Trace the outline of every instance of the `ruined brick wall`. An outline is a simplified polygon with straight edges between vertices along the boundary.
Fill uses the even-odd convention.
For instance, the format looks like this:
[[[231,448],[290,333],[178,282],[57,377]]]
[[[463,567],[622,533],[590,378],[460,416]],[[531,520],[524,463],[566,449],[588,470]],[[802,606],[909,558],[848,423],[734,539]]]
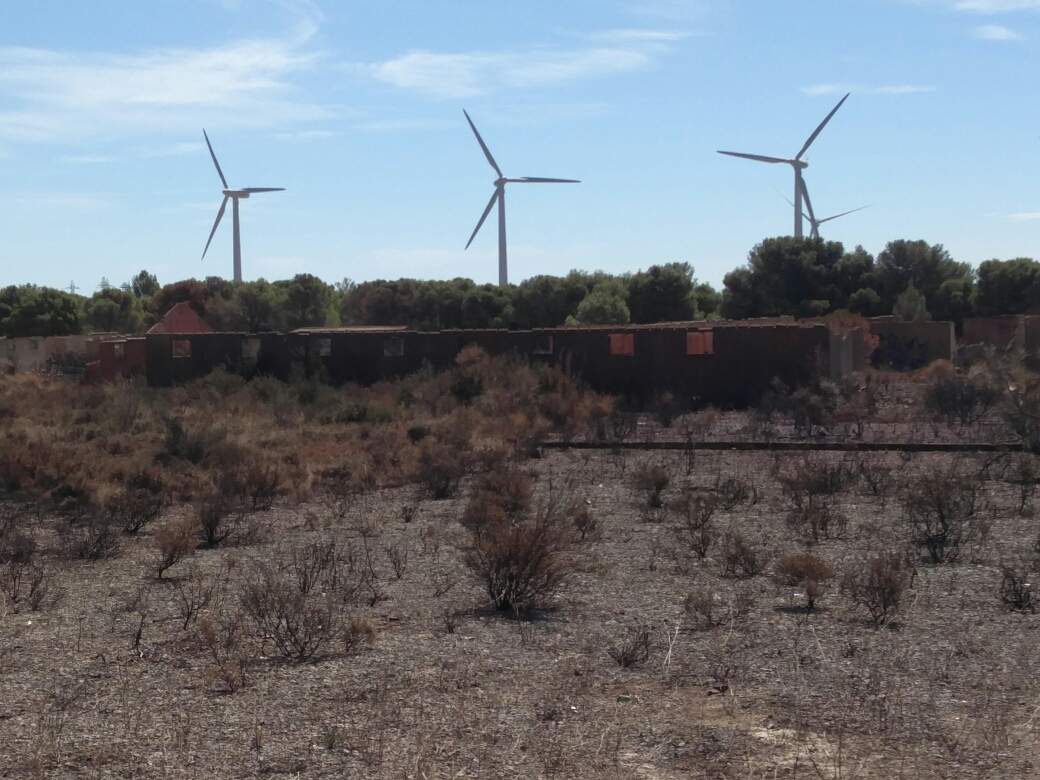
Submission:
[[[920,344],[927,363],[939,359],[952,360],[956,352],[956,342],[953,322],[936,321],[906,322],[888,317],[883,318],[872,318],[870,321],[872,333],[882,340],[895,339],[905,343]]]
[[[1023,349],[1025,345],[1025,317],[1018,315],[981,318],[972,318],[964,320],[960,343],[964,345],[985,344],[1001,349],[1009,348],[1014,349]]]

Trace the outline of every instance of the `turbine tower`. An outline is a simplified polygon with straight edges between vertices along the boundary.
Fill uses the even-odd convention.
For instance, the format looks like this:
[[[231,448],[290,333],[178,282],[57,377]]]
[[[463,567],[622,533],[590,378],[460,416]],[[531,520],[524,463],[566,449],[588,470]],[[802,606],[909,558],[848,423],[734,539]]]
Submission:
[[[466,118],[487,160],[498,176],[494,183],[495,189],[465,248],[468,249],[494,206],[498,204],[499,285],[505,287],[508,283],[505,207],[505,184],[510,183],[580,183],[579,180],[537,177],[509,178],[505,177],[467,112],[463,110]]]
[[[803,171],[808,167],[808,163],[802,159],[806,152],[835,114],[849,97],[850,93],[844,96],[824,119],[808,138],[796,156],[790,159],[719,150],[720,154],[773,164],[787,164],[792,166],[795,178],[794,185],[794,237],[803,238],[803,220],[802,205],[803,197],[808,202],[808,195],[803,176]]]
[[[205,130],[203,130],[205,140],[211,157],[223,187],[223,199],[219,208],[202,256],[203,260],[224,214],[229,198],[232,202],[233,234],[233,275],[235,283],[242,283],[242,271],[239,212],[239,200],[248,198],[253,194],[269,192],[284,191],[286,188],[258,187],[251,187],[239,189],[231,189],[226,180]]]
[[[870,204],[843,212],[835,215],[820,219],[816,219],[808,190],[806,186],[803,191],[806,205],[808,209],[808,213],[804,213],[804,217],[809,220],[811,227],[811,232],[810,237],[814,239],[820,239],[820,234],[819,227],[823,224],[866,209],[870,207]],[[790,205],[794,205],[790,199],[784,196],[784,200]]]

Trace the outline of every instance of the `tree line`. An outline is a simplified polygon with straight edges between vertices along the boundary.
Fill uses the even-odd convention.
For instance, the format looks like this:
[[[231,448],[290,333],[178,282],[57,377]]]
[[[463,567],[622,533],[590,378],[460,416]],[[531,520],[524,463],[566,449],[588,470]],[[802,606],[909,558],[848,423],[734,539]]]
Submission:
[[[622,275],[574,270],[564,276],[536,276],[505,288],[461,278],[449,280],[407,279],[328,283],[308,273],[272,282],[262,279],[237,285],[217,277],[183,280],[162,286],[154,275],[144,270],[118,288],[104,280],[90,297],[34,285],[11,286],[0,290],[0,333],[9,337],[63,335],[92,332],[141,333],[175,304],[186,300],[216,331],[279,331],[308,326],[365,325],[403,325],[418,329],[527,328],[572,325],[646,323],[720,318],[735,319],[782,316],[813,317],[843,310],[866,316],[893,314],[904,319],[933,318],[961,323],[967,317],[1040,312],[1040,262],[1027,258],[985,261],[976,268],[955,260],[943,246],[908,240],[890,241],[876,258],[859,246],[848,252],[839,242],[783,237],[766,239],[752,249],[745,264],[726,274],[721,292],[698,280],[689,263],[673,262]]]

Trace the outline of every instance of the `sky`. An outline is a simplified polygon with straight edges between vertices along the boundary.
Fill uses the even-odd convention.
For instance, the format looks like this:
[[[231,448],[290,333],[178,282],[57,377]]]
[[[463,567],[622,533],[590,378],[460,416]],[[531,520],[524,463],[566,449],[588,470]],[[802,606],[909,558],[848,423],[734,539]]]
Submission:
[[[244,276],[276,279],[309,272],[331,281],[405,277],[497,280],[497,240],[491,219],[467,252],[463,248],[492,191],[493,174],[464,120],[467,108],[507,176],[581,178],[578,185],[510,185],[507,202],[511,281],[578,268],[618,273],[676,260],[692,263],[699,278],[718,285],[760,239],[792,231],[791,168],[719,156],[718,148],[790,158],[845,92],[853,94],[809,150],[806,178],[818,217],[869,204],[868,209],[824,225],[824,237],[876,253],[896,237],[940,242],[960,261],[1040,255],[1040,104],[1037,85],[1040,0],[526,0],[516,3],[457,0],[90,0],[38,0],[0,3],[0,285],[31,283],[93,291],[103,278],[119,285],[144,267],[165,281],[232,273],[231,223],[226,215],[204,260],[199,259],[222,196],[201,132],[206,128],[230,185],[286,187],[241,203]]]

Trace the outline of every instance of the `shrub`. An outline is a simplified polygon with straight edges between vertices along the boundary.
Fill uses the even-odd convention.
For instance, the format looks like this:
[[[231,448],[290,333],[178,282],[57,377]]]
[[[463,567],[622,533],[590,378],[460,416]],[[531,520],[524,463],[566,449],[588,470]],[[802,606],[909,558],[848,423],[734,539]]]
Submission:
[[[842,579],[842,590],[857,604],[867,610],[872,624],[876,627],[885,624],[899,608],[905,591],[909,586],[913,572],[904,554],[893,552],[877,554],[853,563],[846,569]]]
[[[734,477],[723,478],[717,478],[713,490],[718,499],[720,508],[726,511],[730,511],[743,504],[757,500],[754,494],[754,488],[747,483]]]
[[[484,392],[483,381],[479,375],[469,371],[460,371],[454,377],[451,384],[450,391],[453,397],[460,403],[465,404],[469,404]]]
[[[731,591],[725,598],[712,588],[700,587],[688,593],[684,600],[684,611],[692,621],[695,628],[706,630],[717,628],[737,620],[747,615],[754,605],[754,596],[748,588],[738,588]]]
[[[1017,566],[1005,564],[1001,566],[1002,576],[999,592],[1001,600],[1008,609],[1023,612],[1036,612],[1036,601],[1035,594],[1037,589],[1035,584],[1036,572],[1030,573]]]
[[[652,647],[652,638],[651,627],[647,624],[641,624],[628,629],[625,634],[618,642],[608,649],[608,654],[622,668],[633,668],[641,665],[648,660]]]
[[[847,524],[845,516],[832,508],[830,504],[814,497],[803,503],[797,503],[788,510],[785,520],[788,526],[799,533],[806,542],[814,544],[824,539],[829,539],[843,534]]]
[[[203,545],[209,549],[232,541],[246,529],[246,520],[244,512],[241,507],[222,493],[213,491],[196,501],[195,508],[196,525]]]
[[[597,518],[584,506],[575,510],[571,518],[572,524],[578,535],[579,541],[585,541],[586,538],[595,539],[600,536],[600,524]]]
[[[8,606],[12,612],[19,613],[25,605],[33,612],[40,611],[55,605],[65,593],[56,585],[53,569],[39,562],[30,560],[12,560],[0,565],[0,591],[6,598]]]
[[[241,610],[230,611],[221,607],[213,614],[205,614],[199,617],[197,635],[209,654],[211,663],[207,671],[208,682],[220,681],[229,693],[233,693],[245,685],[248,658],[242,647],[245,632],[244,615]]]
[[[673,421],[682,413],[682,406],[671,392],[667,391],[662,391],[655,394],[650,406],[653,413],[658,423],[665,428],[671,428]]]
[[[416,424],[411,426],[407,429],[407,435],[409,439],[413,444],[417,444],[424,440],[430,434],[430,430],[429,426]]]
[[[240,503],[247,504],[254,510],[266,510],[271,508],[277,496],[283,492],[282,479],[277,465],[262,455],[239,447],[230,447],[220,455],[222,466],[217,482],[217,490],[227,498],[232,498]]]
[[[774,570],[774,579],[778,584],[790,587],[800,587],[804,589],[807,610],[812,611],[815,607],[816,601],[825,593],[829,581],[834,577],[834,571],[829,563],[809,553],[791,553],[783,556],[777,563]]]
[[[671,474],[663,464],[643,462],[638,468],[633,476],[633,485],[635,489],[645,495],[647,506],[651,508],[661,508],[664,502],[663,496],[671,481]]]
[[[193,518],[182,518],[168,523],[157,531],[155,535],[155,542],[154,569],[156,578],[161,579],[167,570],[185,558],[191,555],[197,545],[198,537],[198,527]]]
[[[449,498],[457,494],[461,481],[468,472],[467,458],[456,449],[440,442],[425,440],[420,446],[417,477],[420,483],[433,499],[440,500]]]
[[[463,526],[476,533],[493,524],[520,519],[530,507],[532,489],[530,475],[516,469],[502,468],[481,475],[476,484],[462,516],[461,522]]]
[[[713,519],[719,507],[719,501],[714,495],[708,496],[697,494],[691,491],[685,491],[680,500],[676,501],[671,508],[673,515],[678,519],[673,529],[680,543],[700,558],[705,557],[714,539]]]
[[[121,527],[124,533],[134,534],[158,518],[162,511],[165,499],[165,488],[158,475],[150,471],[141,471],[130,475],[126,480],[123,489],[106,502],[106,509],[113,521]]]
[[[924,399],[924,407],[930,414],[951,424],[958,423],[963,426],[974,424],[991,410],[1000,398],[1000,393],[997,388],[977,378],[969,377],[962,374],[956,374],[936,380],[927,388]]]
[[[734,531],[728,531],[723,537],[720,545],[719,560],[723,575],[728,577],[745,578],[754,577],[761,573],[765,565],[765,557],[751,545],[741,533]]]
[[[195,428],[187,428],[179,418],[171,416],[164,419],[165,435],[159,455],[160,459],[181,459],[197,465],[201,463],[215,446],[224,440],[226,433],[221,429],[202,426]]]
[[[216,583],[214,579],[201,574],[197,569],[193,568],[187,576],[179,579],[174,584],[176,597],[175,601],[182,620],[182,629],[187,631],[192,622],[196,621],[201,612],[208,607],[212,600],[216,591]]]
[[[119,528],[108,514],[91,512],[69,528],[64,539],[65,554],[69,557],[84,560],[96,561],[117,556],[119,549]]]
[[[913,543],[924,551],[931,563],[953,562],[958,559],[962,545],[972,540],[978,529],[978,498],[979,484],[975,479],[960,476],[952,469],[945,473],[925,474],[908,482],[902,502]]]
[[[566,543],[566,536],[551,517],[540,517],[520,524],[498,524],[472,536],[470,545],[463,560],[473,576],[484,588],[493,606],[500,611],[526,612],[551,598],[568,577],[568,570],[562,556]]]

